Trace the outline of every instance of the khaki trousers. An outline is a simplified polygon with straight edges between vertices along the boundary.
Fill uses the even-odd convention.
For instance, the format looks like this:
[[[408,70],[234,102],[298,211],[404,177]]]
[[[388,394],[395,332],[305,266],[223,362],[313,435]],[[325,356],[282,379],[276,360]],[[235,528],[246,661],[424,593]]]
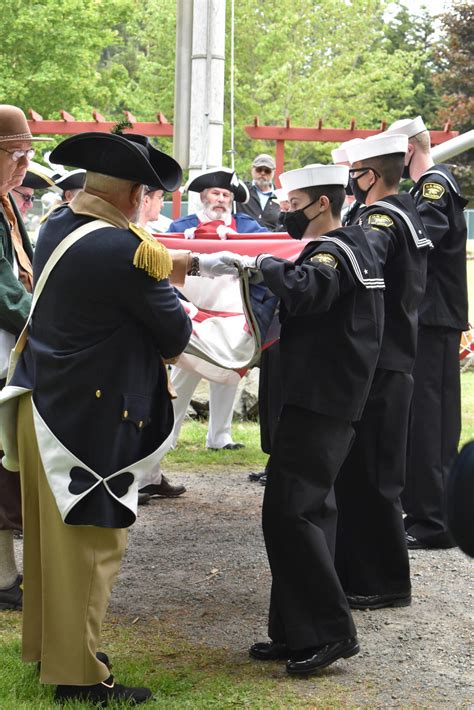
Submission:
[[[48,483],[40,457],[33,422],[31,394],[21,396],[19,403],[18,431],[23,509],[24,541],[23,661],[41,661],[41,683],[68,685],[94,685],[110,676],[107,667],[96,659],[102,623],[107,609],[112,587],[117,576],[127,540],[127,530],[67,525],[63,523]]]

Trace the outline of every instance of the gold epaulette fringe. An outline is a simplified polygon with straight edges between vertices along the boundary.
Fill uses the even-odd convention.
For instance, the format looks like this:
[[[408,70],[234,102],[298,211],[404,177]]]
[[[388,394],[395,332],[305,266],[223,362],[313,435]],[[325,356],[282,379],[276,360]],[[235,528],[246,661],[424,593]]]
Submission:
[[[168,278],[171,273],[173,266],[172,259],[166,247],[155,239],[142,227],[133,223],[129,223],[129,229],[142,241],[134,255],[133,264],[136,268],[143,269],[152,277],[158,280]]]

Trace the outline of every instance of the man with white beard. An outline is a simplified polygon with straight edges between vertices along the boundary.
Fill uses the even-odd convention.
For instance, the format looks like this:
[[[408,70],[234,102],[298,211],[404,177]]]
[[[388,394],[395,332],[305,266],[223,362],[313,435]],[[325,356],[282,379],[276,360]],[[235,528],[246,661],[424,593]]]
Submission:
[[[236,173],[228,168],[220,167],[209,170],[193,179],[186,185],[185,190],[199,193],[202,207],[198,212],[173,221],[167,232],[184,233],[186,239],[218,239],[225,240],[229,234],[264,232],[268,231],[245,213],[232,213],[233,200],[239,204],[245,203],[249,197],[249,192],[244,182],[238,179]],[[228,384],[228,371],[213,365],[207,365],[206,371],[209,375],[209,424],[205,447],[217,450],[242,448],[243,444],[234,442],[231,433],[234,400],[238,385],[238,381]],[[173,431],[173,441],[175,445],[185,416],[193,394],[203,375],[197,372],[175,367],[171,380],[178,397],[173,402],[175,421]]]

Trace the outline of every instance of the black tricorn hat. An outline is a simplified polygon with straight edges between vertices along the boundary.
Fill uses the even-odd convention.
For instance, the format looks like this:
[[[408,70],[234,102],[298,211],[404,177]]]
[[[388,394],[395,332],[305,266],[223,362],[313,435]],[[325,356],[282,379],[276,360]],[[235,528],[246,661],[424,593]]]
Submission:
[[[84,169],[78,169],[66,173],[57,177],[54,182],[57,187],[64,191],[69,190],[82,189],[84,185],[86,172]]]
[[[54,186],[54,180],[52,176],[52,170],[49,169],[33,161],[30,161],[28,168],[22,183],[22,186],[36,190],[37,189],[45,189]]]
[[[154,148],[146,136],[135,134],[117,134],[98,132],[86,132],[71,137],[60,143],[51,153],[49,158],[51,162],[83,169],[169,191],[177,190],[182,180],[182,171],[180,165],[170,156]]]
[[[185,186],[185,190],[199,193],[206,189],[213,188],[217,188],[226,189],[233,192],[236,202],[245,203],[249,200],[249,192],[244,182],[238,178],[234,170],[223,167],[218,168],[213,168],[190,180]]]

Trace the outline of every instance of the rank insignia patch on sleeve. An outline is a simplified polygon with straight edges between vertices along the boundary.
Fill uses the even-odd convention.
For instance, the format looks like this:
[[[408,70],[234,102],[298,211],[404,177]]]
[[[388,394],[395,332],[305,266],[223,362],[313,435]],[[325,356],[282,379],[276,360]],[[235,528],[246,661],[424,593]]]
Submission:
[[[381,214],[375,213],[377,214],[371,214],[368,218],[368,223],[370,226],[377,227],[377,226],[382,227],[391,227],[394,223],[392,219],[387,215]]]
[[[438,183],[428,182],[423,184],[422,196],[430,200],[439,200],[443,196],[445,192],[445,188]]]
[[[338,265],[338,261],[334,256],[328,253],[318,253],[313,256],[310,259],[311,262],[319,262],[327,265],[335,269]]]

